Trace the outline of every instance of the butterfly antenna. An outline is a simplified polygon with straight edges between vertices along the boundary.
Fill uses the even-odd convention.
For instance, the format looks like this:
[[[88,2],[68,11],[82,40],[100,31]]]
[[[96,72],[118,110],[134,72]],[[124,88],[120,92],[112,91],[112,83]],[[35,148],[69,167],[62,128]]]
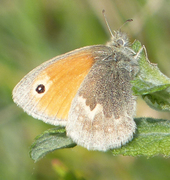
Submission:
[[[114,37],[114,36],[108,22],[105,14],[105,10],[102,11],[104,18],[105,22],[112,37]]]
[[[134,20],[132,19],[128,19],[120,26],[119,31],[120,31],[123,26],[128,22],[130,22]]]

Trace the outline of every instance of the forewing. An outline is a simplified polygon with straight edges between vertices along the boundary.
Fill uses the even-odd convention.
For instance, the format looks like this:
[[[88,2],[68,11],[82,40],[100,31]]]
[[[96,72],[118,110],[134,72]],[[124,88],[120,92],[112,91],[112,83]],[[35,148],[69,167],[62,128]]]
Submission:
[[[15,103],[25,110],[24,111],[36,118],[40,119],[48,123],[56,125],[65,125],[68,117],[68,113],[70,109],[71,103],[77,92],[82,82],[86,76],[93,65],[99,57],[105,56],[105,48],[100,48],[105,46],[91,46],[78,49],[60,56],[58,56],[44,63],[33,70],[24,77],[16,86],[13,91],[13,99]],[[45,92],[40,94],[36,92],[36,87],[41,84],[45,86]],[[92,52],[99,52],[96,54]]]

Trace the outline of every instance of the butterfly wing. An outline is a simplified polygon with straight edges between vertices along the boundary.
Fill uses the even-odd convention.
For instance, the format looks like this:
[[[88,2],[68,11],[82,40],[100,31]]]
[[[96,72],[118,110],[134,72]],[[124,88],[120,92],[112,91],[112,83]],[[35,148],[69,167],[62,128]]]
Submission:
[[[46,62],[34,69],[23,78],[16,86],[13,91],[13,98],[14,102],[22,108],[30,115],[34,117],[42,120],[48,123],[56,125],[66,125],[69,110],[70,110],[71,103],[77,92],[82,82],[88,73],[91,68],[98,58],[107,56],[108,52],[108,48],[105,46],[99,45],[97,46],[90,46],[78,49],[68,53],[56,57]],[[41,87],[43,87],[43,91],[41,93]]]
[[[133,76],[135,69],[131,67],[131,59],[128,58],[123,54],[119,52],[113,52],[112,56],[108,56],[105,60],[96,62],[86,77],[81,86],[77,94],[72,103],[68,118],[68,122],[66,126],[67,135],[69,136],[78,144],[85,147],[90,150],[98,150],[105,151],[109,149],[117,148],[131,140],[135,131],[136,127],[135,123],[133,119],[135,112],[136,102],[135,98],[132,94],[132,87],[130,82],[133,78]]]

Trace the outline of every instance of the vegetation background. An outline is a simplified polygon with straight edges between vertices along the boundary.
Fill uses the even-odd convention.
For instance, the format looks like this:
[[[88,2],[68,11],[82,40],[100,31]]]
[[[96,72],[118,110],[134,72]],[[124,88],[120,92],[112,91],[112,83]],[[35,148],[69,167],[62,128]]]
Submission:
[[[109,40],[110,36],[101,11],[105,9],[107,18],[112,30],[119,29],[122,24],[129,18],[133,18],[134,21],[123,26],[122,30],[128,33],[132,42],[137,39],[146,46],[149,58],[151,62],[156,63],[163,73],[170,77],[170,59],[170,13],[169,9],[170,5],[170,1],[166,0],[88,0],[84,1],[80,0],[74,0],[70,1],[66,0],[1,0],[0,9],[0,179],[5,180],[24,180],[71,179],[80,179],[82,178],[92,180],[96,179],[101,180],[121,179],[122,180],[148,180],[152,179],[157,180],[161,179],[166,180],[170,180],[170,159],[159,156],[150,158],[144,157],[135,157],[113,156],[111,152],[100,152],[90,151],[78,146],[72,149],[59,150],[51,153],[35,164],[29,156],[29,148],[35,137],[47,129],[53,127],[35,119],[29,116],[25,113],[13,103],[11,95],[12,90],[22,77],[35,67],[45,61],[55,56],[86,45],[103,44]],[[137,115],[138,117],[142,116],[169,119],[170,121],[170,113],[160,112],[155,111],[148,107],[145,102],[138,98]]]

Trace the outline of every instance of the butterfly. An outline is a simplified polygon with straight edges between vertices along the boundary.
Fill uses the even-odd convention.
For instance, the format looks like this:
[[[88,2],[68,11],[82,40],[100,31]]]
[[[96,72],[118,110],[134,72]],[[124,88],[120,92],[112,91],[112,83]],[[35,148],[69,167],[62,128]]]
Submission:
[[[132,139],[136,129],[136,125],[133,119],[135,115],[136,107],[136,97],[133,95],[131,82],[139,71],[139,61],[141,49],[137,54],[132,50],[126,33],[119,30],[113,33],[111,39],[106,45],[94,45],[81,48],[72,51],[55,57],[43,63],[28,73],[15,87],[13,91],[13,98],[14,102],[30,115],[47,123],[55,125],[65,126],[67,134],[76,143],[90,150],[106,151],[114,148],[118,148],[130,141]]]

